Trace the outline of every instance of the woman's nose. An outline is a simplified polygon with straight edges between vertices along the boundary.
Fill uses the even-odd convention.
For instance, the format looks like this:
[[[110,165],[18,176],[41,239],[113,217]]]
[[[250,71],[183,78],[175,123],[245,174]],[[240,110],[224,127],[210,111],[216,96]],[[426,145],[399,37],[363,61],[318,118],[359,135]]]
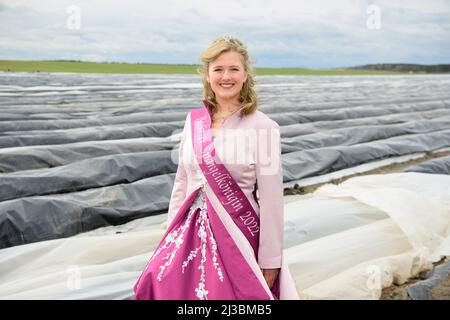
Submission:
[[[230,73],[228,71],[224,71],[223,75],[222,76],[222,80],[225,79],[229,79],[230,77]]]

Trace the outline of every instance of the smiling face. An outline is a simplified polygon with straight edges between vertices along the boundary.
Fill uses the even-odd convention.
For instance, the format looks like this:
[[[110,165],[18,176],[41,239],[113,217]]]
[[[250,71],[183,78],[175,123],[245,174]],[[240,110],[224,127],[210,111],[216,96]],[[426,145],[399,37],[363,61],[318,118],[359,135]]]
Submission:
[[[240,54],[234,51],[222,52],[214,61],[209,64],[207,80],[216,96],[216,101],[220,104],[230,104],[237,105],[239,104],[240,92],[244,83],[247,79],[247,74],[243,65]]]

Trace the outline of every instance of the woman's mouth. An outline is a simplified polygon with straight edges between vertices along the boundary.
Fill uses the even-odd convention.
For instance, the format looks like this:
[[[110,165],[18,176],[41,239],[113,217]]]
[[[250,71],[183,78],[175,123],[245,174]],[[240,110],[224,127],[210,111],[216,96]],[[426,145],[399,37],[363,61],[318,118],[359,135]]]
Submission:
[[[225,89],[229,89],[233,87],[234,85],[235,84],[227,83],[221,83],[220,86],[221,87]]]

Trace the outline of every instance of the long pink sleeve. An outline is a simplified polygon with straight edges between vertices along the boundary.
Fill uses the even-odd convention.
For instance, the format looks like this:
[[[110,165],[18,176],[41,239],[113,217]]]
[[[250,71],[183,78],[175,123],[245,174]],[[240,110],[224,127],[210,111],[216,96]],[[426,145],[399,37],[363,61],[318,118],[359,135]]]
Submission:
[[[183,162],[182,156],[184,143],[187,132],[187,121],[190,119],[187,117],[182,135],[181,140],[178,151],[179,158],[177,170],[172,191],[171,198],[169,204],[167,222],[168,227],[178,211],[186,196],[187,188],[187,177],[185,168]]]
[[[259,133],[265,132],[268,134],[258,134],[257,156],[256,166],[255,164],[260,208],[260,238],[258,256],[258,263],[260,267],[264,269],[271,268],[280,268],[283,246],[284,218],[283,183],[281,153],[280,136],[279,127],[277,123],[271,120],[268,128],[260,129]]]

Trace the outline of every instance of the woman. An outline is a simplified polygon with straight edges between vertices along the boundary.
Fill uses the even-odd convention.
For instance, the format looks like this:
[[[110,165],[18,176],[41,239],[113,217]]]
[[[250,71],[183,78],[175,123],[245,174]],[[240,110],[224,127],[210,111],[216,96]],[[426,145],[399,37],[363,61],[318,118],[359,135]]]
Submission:
[[[193,109],[187,116],[179,151],[179,163],[168,211],[168,229],[134,288],[136,299],[298,299],[297,292],[282,254],[283,240],[283,194],[279,126],[257,109],[257,101],[248,53],[245,46],[236,38],[220,37],[201,55],[204,92],[204,107]]]

